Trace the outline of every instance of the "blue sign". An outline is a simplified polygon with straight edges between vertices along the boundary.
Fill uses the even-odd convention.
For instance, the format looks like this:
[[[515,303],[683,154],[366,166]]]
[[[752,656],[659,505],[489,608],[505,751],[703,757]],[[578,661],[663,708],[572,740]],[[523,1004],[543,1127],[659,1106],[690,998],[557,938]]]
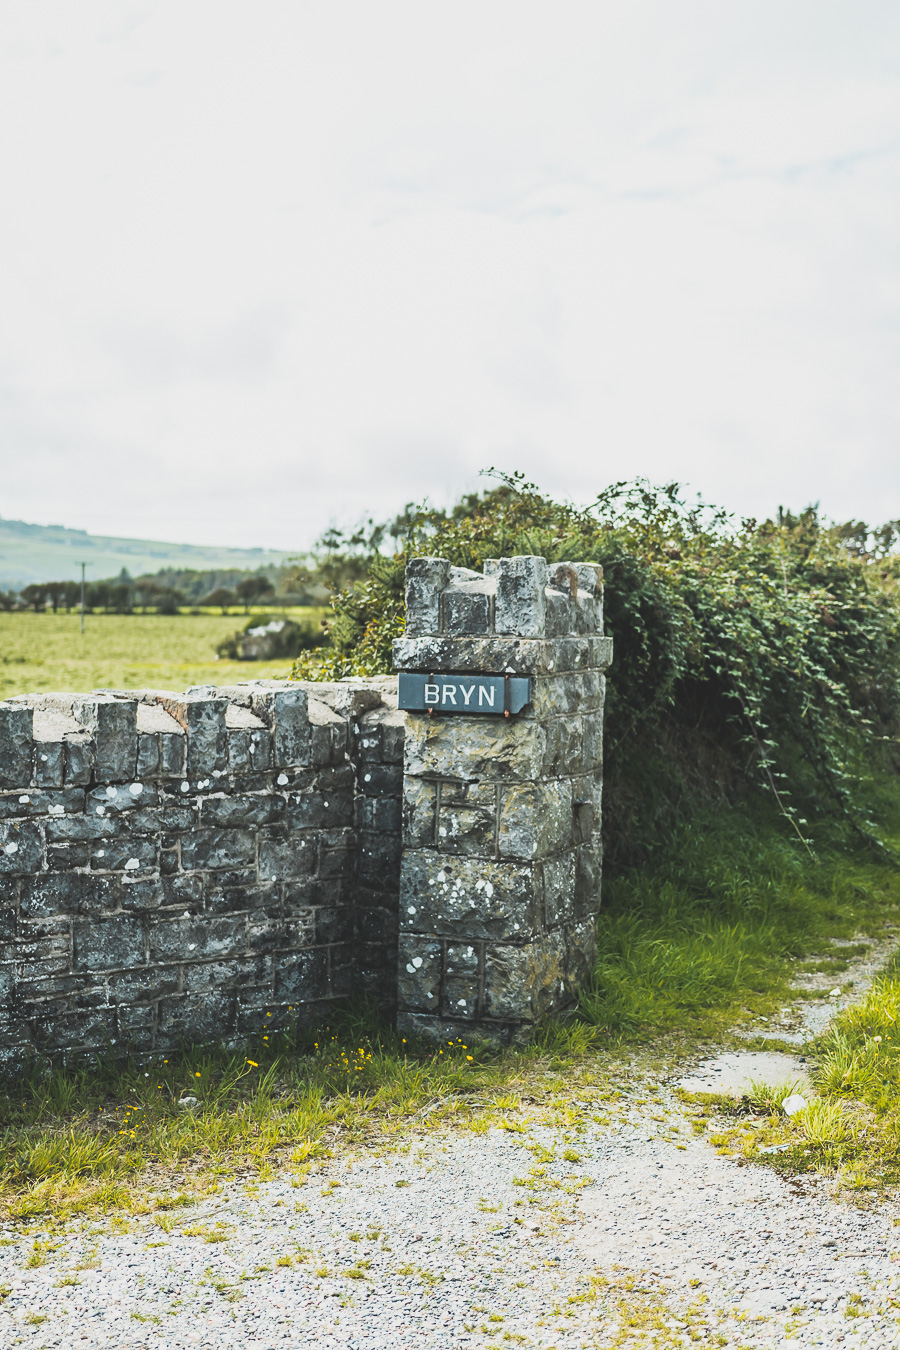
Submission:
[[[492,675],[419,674],[401,673],[399,677],[399,708],[411,711],[506,716],[520,712],[531,699],[531,680],[527,677]]]

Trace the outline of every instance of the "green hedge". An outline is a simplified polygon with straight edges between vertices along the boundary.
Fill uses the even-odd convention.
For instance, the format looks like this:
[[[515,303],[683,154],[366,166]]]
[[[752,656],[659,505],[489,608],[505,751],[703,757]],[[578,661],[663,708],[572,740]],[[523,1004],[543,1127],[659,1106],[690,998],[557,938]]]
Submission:
[[[391,641],[403,631],[403,577],[407,558],[423,554],[447,557],[456,565],[481,569],[486,558],[529,552],[558,560],[591,560],[604,567],[606,628],[616,644],[607,704],[606,822],[612,862],[644,856],[699,799],[733,801],[759,785],[772,795],[795,837],[812,847],[817,832],[839,817],[858,833],[875,834],[860,781],[866,761],[895,745],[900,715],[900,562],[894,549],[900,521],[872,531],[860,522],[828,526],[812,507],[798,516],[780,512],[777,520],[736,520],[719,510],[682,501],[677,484],[658,489],[644,482],[614,484],[586,508],[552,500],[518,477],[504,478],[496,488],[468,496],[449,511],[408,508],[395,522],[356,534],[351,544],[332,533],[322,570],[359,579],[335,593],[325,659],[300,657],[295,676],[327,679],[391,671]]]

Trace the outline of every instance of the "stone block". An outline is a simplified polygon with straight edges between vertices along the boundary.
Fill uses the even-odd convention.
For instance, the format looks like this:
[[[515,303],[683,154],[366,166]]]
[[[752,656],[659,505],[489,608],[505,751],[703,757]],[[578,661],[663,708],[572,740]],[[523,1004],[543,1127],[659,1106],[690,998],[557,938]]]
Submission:
[[[132,913],[139,913],[163,910],[177,910],[181,915],[186,911],[197,912],[203,906],[203,878],[198,875],[178,875],[151,879],[140,879],[123,887],[116,893],[117,903],[121,903],[121,908]]]
[[[160,772],[160,755],[159,740],[157,734],[139,734],[136,773],[138,779],[155,776]]]
[[[399,798],[402,792],[403,778],[401,766],[394,764],[381,764],[372,763],[361,766],[359,781],[360,791],[367,795],[380,797],[389,796]]]
[[[186,962],[191,963],[240,955],[248,950],[247,927],[245,916],[209,916],[204,914],[190,917],[176,916],[154,916],[149,921],[149,958],[152,963]]]
[[[315,872],[317,861],[317,839],[314,830],[306,834],[280,835],[261,835],[259,845],[259,871],[261,879],[280,881],[310,875]]]
[[[237,991],[240,995],[259,990],[270,991],[275,967],[271,956],[261,953],[250,956],[236,957],[220,960],[211,960],[185,966],[182,971],[183,989],[186,994],[193,996],[206,994],[210,991]]]
[[[58,788],[63,787],[65,764],[64,745],[62,741],[39,741],[35,743],[34,766],[34,781],[39,787]]]
[[[254,872],[214,873],[203,879],[206,912],[211,914],[244,912],[249,913],[260,909],[280,906],[280,885],[274,882],[259,883]]]
[[[407,561],[405,577],[406,633],[410,636],[433,634],[440,630],[440,595],[449,583],[451,566],[448,559],[420,557]]]
[[[116,903],[121,891],[121,884],[116,877],[85,876],[75,872],[65,876],[56,876],[46,873],[23,882],[20,912],[24,918],[45,918],[60,914],[99,914]]]
[[[326,905],[318,907],[312,911],[315,917],[315,945],[326,946],[336,943],[348,943],[353,939],[355,926],[355,916],[352,907],[346,905]]]
[[[84,792],[79,789],[59,791],[32,788],[27,790],[0,794],[0,820],[27,819],[50,815],[52,824],[55,817],[71,812],[81,811],[84,807]]]
[[[376,798],[360,796],[355,804],[355,822],[358,828],[366,830],[374,830],[386,833],[400,833],[402,820],[402,803],[400,797]],[[432,815],[431,822],[432,835],[434,827],[434,819]],[[348,796],[347,801],[353,806],[352,799]]]
[[[134,780],[137,755],[137,700],[100,695],[76,697],[73,704],[73,716],[90,734],[94,748],[94,773],[99,781],[112,783]]]
[[[66,761],[64,782],[66,786],[86,786],[90,783],[94,769],[95,749],[89,735],[85,734],[80,736],[68,736],[65,740],[65,753]]]
[[[52,845],[48,845],[46,852],[46,861],[48,872],[63,872],[86,868],[90,865],[90,845],[86,842]]]
[[[384,887],[399,878],[401,847],[399,836],[378,834],[371,832],[361,832],[358,840],[357,867],[357,878],[363,884]]]
[[[284,817],[286,806],[284,798],[274,794],[232,795],[223,792],[202,799],[200,809],[200,821],[205,827],[210,825],[247,828],[256,826],[274,824]]]
[[[273,722],[274,762],[276,767],[308,765],[310,761],[311,737],[308,713],[308,696],[305,690],[297,687],[275,691],[272,697],[271,712]]]
[[[402,858],[400,888],[400,932],[415,932],[468,940],[513,938],[522,941],[533,932],[540,912],[542,877],[539,869],[530,863],[500,862],[463,857],[442,856],[437,867],[434,853],[427,850],[406,850]]]
[[[513,634],[523,637],[543,637],[545,630],[546,587],[548,582],[548,565],[544,558],[532,556],[519,556],[485,562],[485,576],[496,580],[495,629],[498,634]]]
[[[398,1002],[403,1009],[439,1012],[442,971],[442,959],[441,944],[433,939],[417,937],[403,932],[399,938],[397,975]]]
[[[35,823],[12,821],[0,823],[0,874],[13,875],[20,875],[40,872],[43,861],[43,841],[40,829]]]
[[[557,857],[545,860],[543,868],[544,921],[549,928],[571,921],[576,916],[576,850],[572,849]]]
[[[228,728],[227,731],[229,771],[233,774],[246,772],[251,769],[251,731],[244,729],[235,730]]]
[[[326,949],[312,948],[292,955],[278,964],[274,978],[273,999],[276,1003],[300,1004],[320,1001],[328,996],[328,965]]]
[[[256,835],[248,830],[223,828],[219,829],[198,829],[184,837],[181,844],[182,867],[188,871],[248,866],[256,861]]]
[[[374,903],[378,898],[375,893],[363,891],[358,895],[357,924],[357,939],[366,944],[385,944],[396,948],[398,937],[398,930],[396,910],[392,905],[385,903],[386,897],[382,895],[379,903]]]
[[[445,952],[441,1010],[443,1016],[448,1018],[473,1019],[478,1015],[479,1009],[481,958],[478,944],[463,943],[459,944],[448,944]]]
[[[403,841],[408,848],[432,848],[437,841],[437,804],[440,794],[440,784],[430,778],[416,778],[408,774],[403,782]]]
[[[271,732],[267,730],[250,733],[250,766],[256,772],[264,772],[270,769],[275,761],[274,743]]]
[[[549,718],[543,725],[545,735],[540,775],[571,775],[583,772],[585,768],[584,729],[585,718],[573,716]]]
[[[601,898],[601,871],[602,855],[597,844],[579,846],[576,851],[575,878],[575,915],[579,918],[597,914],[600,910]]]
[[[92,846],[90,852],[90,866],[93,871],[105,872],[122,871],[128,874],[139,874],[154,870],[158,862],[158,847],[155,840],[147,838],[119,838],[114,840],[99,841]]]
[[[11,788],[26,787],[32,782],[33,728],[33,708],[8,702],[0,702],[0,788]]]
[[[439,852],[471,856],[494,857],[496,853],[497,811],[497,796],[495,784],[460,784],[462,790],[452,791],[452,785],[441,784],[437,817],[436,846]]]
[[[117,1029],[119,1038],[134,1048],[142,1048],[150,1043],[156,1021],[156,1008],[154,1004],[140,1006],[132,1005],[119,1006],[117,1010]]]
[[[193,783],[210,778],[214,771],[224,771],[227,761],[227,733],[225,719],[228,703],[227,699],[188,694],[177,697],[159,695],[158,700],[186,733],[185,777]],[[181,740],[175,732],[175,740]]]
[[[464,717],[433,718],[411,713],[408,723],[405,751],[405,767],[407,776],[471,780],[535,779],[540,776],[545,759],[545,727],[540,723],[524,718],[498,720],[483,718],[477,720]]]
[[[501,857],[539,859],[571,847],[574,841],[574,824],[571,780],[563,779],[546,782],[520,783],[501,787],[498,820],[498,852]]]
[[[485,953],[484,988],[484,1013],[488,1017],[504,1021],[535,1021],[567,1003],[567,981],[562,949],[545,935],[526,945],[491,945]]]
[[[293,794],[287,799],[286,822],[288,830],[315,828],[330,829],[353,824],[353,798],[351,793],[343,790],[328,792],[321,790],[309,790],[301,794]]]
[[[100,818],[155,806],[158,802],[158,793],[154,786],[135,781],[128,784],[107,784],[93,788],[87,793],[85,801],[85,811]]]
[[[89,918],[76,918],[73,922],[73,968],[76,972],[131,968],[146,965],[144,925],[139,917],[127,915],[115,915],[104,917],[95,915]]]
[[[472,583],[445,591],[441,597],[441,631],[451,635],[471,636],[488,635],[492,630],[494,595],[492,586],[490,594],[482,584]]]
[[[58,843],[82,841],[90,842],[105,839],[114,839],[132,829],[132,818],[125,816],[114,817],[76,814],[70,815],[51,816],[45,823],[45,835],[48,843]]]
[[[158,1006],[157,1047],[173,1048],[183,1041],[220,1041],[228,1037],[235,1027],[237,995],[233,992],[204,990],[198,995],[185,994],[160,1001]]]
[[[159,749],[159,772],[163,775],[181,778],[185,772],[185,765],[187,741],[185,735],[175,733],[171,734],[159,733],[158,739]]]
[[[247,916],[248,945],[256,952],[289,952],[313,947],[315,940],[315,912],[312,908],[304,910],[295,909],[286,916],[279,908],[268,910],[264,908],[256,909]]]
[[[310,725],[310,763],[317,766],[323,766],[330,763],[339,763],[343,760],[348,744],[348,731],[345,723],[340,719],[335,725]]]

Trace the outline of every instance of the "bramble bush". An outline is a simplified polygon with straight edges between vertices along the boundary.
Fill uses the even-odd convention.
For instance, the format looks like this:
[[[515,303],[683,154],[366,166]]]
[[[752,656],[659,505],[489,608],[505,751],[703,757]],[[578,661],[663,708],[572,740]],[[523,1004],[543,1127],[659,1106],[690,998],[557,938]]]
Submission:
[[[350,538],[330,534],[322,574],[357,578],[334,592],[325,658],[303,655],[294,667],[295,678],[329,679],[391,671],[391,641],[404,630],[404,564],[413,556],[434,555],[480,571],[486,558],[519,554],[598,562],[604,567],[606,630],[615,643],[608,684],[605,810],[609,862],[624,864],[645,856],[701,803],[734,803],[761,785],[776,803],[794,836],[810,848],[840,821],[858,834],[878,838],[862,784],[864,766],[896,748],[900,711],[900,521],[873,530],[860,522],[828,525],[812,507],[797,515],[780,511],[776,520],[736,520],[721,510],[683,501],[677,483],[657,488],[644,481],[613,484],[587,508],[555,501],[518,476],[497,475],[498,486],[465,497],[449,511],[409,507],[389,525],[373,525]]]

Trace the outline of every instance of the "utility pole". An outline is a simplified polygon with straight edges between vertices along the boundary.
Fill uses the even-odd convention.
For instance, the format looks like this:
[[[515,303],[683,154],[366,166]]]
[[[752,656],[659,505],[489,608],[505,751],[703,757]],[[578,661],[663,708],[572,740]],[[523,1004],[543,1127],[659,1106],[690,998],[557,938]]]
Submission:
[[[81,564],[81,598],[80,621],[80,629],[82,635],[84,633],[85,607],[85,571],[86,565],[83,561]]]

